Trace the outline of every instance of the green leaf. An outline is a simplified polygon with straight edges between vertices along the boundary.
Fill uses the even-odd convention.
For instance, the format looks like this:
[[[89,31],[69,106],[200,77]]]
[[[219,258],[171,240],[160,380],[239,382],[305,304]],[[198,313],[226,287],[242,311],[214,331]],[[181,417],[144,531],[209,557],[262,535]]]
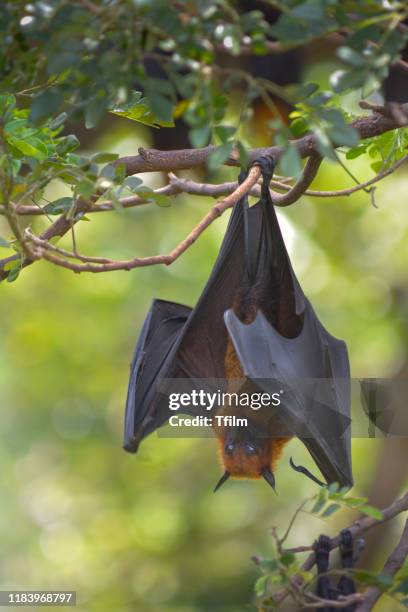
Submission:
[[[64,156],[76,149],[80,146],[80,142],[76,136],[71,134],[62,139],[61,143],[58,143],[57,150],[60,155]]]
[[[367,63],[367,59],[351,48],[346,46],[338,47],[337,54],[338,58],[356,67],[364,67]]]
[[[191,129],[189,133],[191,144],[195,147],[202,147],[208,145],[211,137],[211,131],[208,125],[205,126]]]
[[[5,124],[5,130],[7,133],[7,135],[12,134],[19,131],[22,128],[27,127],[27,120],[23,118],[19,118],[21,119],[13,119]]]
[[[9,272],[9,273],[6,280],[10,283],[15,281],[18,277],[21,271],[21,267],[19,266]]]
[[[378,509],[370,505],[360,506],[359,510],[363,513],[377,520],[382,520],[383,516],[382,512]]]
[[[168,124],[172,122],[173,116],[173,104],[170,99],[160,94],[152,94],[149,99],[149,106],[153,114],[159,121],[164,122]]]
[[[257,597],[262,597],[264,596],[266,592],[267,586],[269,580],[269,576],[266,575],[259,578],[256,582],[254,587],[255,593]]]
[[[388,590],[393,584],[394,580],[393,576],[381,573],[376,576],[376,582],[377,586],[381,588],[383,590]]]
[[[78,184],[75,189],[76,194],[83,196],[84,198],[88,198],[94,193],[95,189],[95,184],[90,180],[86,178],[83,178]]]
[[[319,84],[312,82],[296,85],[291,85],[286,88],[289,94],[299,100],[303,100],[307,98],[316,93],[319,89]]]
[[[114,153],[96,153],[90,157],[90,160],[95,163],[100,164],[104,163],[108,163],[115,160],[119,157],[119,155]]]
[[[108,181],[114,182],[116,178],[116,173],[115,166],[110,164],[107,164],[101,171],[101,176],[107,180]]]
[[[302,169],[299,154],[296,147],[291,143],[289,143],[282,156],[280,160],[280,168],[283,175],[288,176],[292,176],[296,178],[300,176]]]
[[[365,585],[370,584],[372,584],[371,585],[375,583],[376,576],[374,572],[367,570],[359,570],[359,569],[354,573],[355,577],[358,582]]]
[[[296,557],[295,556],[293,553],[284,553],[280,558],[280,562],[287,567],[288,567],[293,563],[294,563]]]
[[[346,159],[351,160],[356,158],[360,156],[365,153],[367,149],[367,145],[361,145],[357,147],[349,150],[346,154]]]
[[[6,248],[10,248],[10,245],[8,241],[2,237],[0,235],[0,247]]]
[[[43,209],[46,213],[51,215],[56,214],[54,215],[65,213],[70,210],[73,205],[74,201],[73,197],[63,197],[47,204]]]
[[[334,126],[330,126],[328,129],[328,134],[331,139],[337,146],[341,146],[354,147],[358,144],[359,140],[359,136],[356,130],[346,124],[342,126],[338,125]]]
[[[98,125],[105,113],[107,109],[107,102],[106,98],[102,97],[98,97],[90,101],[86,107],[85,112],[85,124],[86,128],[90,129],[94,128]]]
[[[68,116],[66,112],[62,112],[54,119],[49,123],[49,128],[54,131],[58,128],[64,123]]]
[[[9,111],[13,110],[13,108],[15,108],[16,103],[16,99],[14,95],[10,94],[1,94],[0,97],[0,113],[4,114],[3,113],[8,110]]]
[[[12,260],[3,265],[3,269],[6,271],[10,271],[20,267],[21,262],[19,258],[18,259]]]
[[[313,513],[318,513],[323,508],[327,501],[328,496],[328,492],[327,488],[321,488],[317,497],[317,499],[311,511]]]
[[[393,584],[393,577],[385,574],[376,574],[375,572],[366,570],[357,570],[355,573],[355,577],[359,583],[366,585],[371,585],[378,586],[382,590],[388,590]]]
[[[109,195],[115,209],[119,214],[123,214],[124,210],[119,198],[117,194],[115,189],[111,189],[113,190],[110,190]]]
[[[224,143],[235,134],[236,130],[237,129],[233,126],[223,125],[219,125],[214,127],[214,134],[218,137],[222,144],[223,143]]]
[[[139,177],[135,176],[130,176],[125,179],[124,184],[127,188],[133,191],[136,190],[142,185],[143,181]]]
[[[367,500],[367,498],[361,497],[360,498],[354,497],[347,497],[343,498],[342,503],[348,507],[351,508],[356,508],[360,506],[365,504]]]
[[[57,112],[63,100],[62,95],[59,91],[50,88],[42,92],[33,98],[30,114],[30,120],[36,123],[43,119],[52,115]]]
[[[349,71],[337,71],[333,74],[331,78],[331,82],[333,89],[337,92],[341,92],[347,89],[356,89],[363,86],[366,79],[367,73],[365,69],[356,68]]]
[[[8,142],[26,156],[41,160],[45,158],[48,152],[44,155],[43,143],[37,139],[30,139],[30,142],[12,137],[13,138],[9,138]]]
[[[274,559],[271,559],[267,560],[262,560],[259,565],[260,565],[261,569],[266,573],[271,573],[277,570],[278,568],[278,564],[276,560]]]
[[[142,98],[140,92],[133,92],[130,100],[125,104],[111,109],[110,112],[113,114],[130,119],[155,128],[162,127],[174,127],[173,117],[168,118],[163,120],[160,116],[155,113],[147,98]]]
[[[7,281],[10,282],[14,282],[17,278],[21,270],[21,266],[22,262],[20,256],[18,256],[17,259],[13,260],[10,261],[5,264],[3,268],[4,270],[9,272],[7,276]]]
[[[383,161],[381,160],[373,162],[370,165],[371,169],[376,173],[378,173],[382,170],[383,166]]]
[[[171,203],[170,198],[164,194],[156,193],[152,190],[147,189],[149,188],[144,187],[144,188],[134,192],[139,196],[149,202],[153,202],[161,207],[170,207]]]
[[[341,508],[340,504],[330,504],[327,509],[323,512],[321,516],[326,518],[332,515],[336,512]]]
[[[408,595],[408,578],[406,578],[404,579],[396,585],[395,589],[393,589],[393,592],[397,592],[402,593],[405,595]]]
[[[219,147],[214,151],[210,155],[208,159],[208,167],[210,170],[214,170],[220,166],[223,162],[227,160],[231,153],[233,149],[233,142],[227,142]]]
[[[339,484],[336,482],[332,482],[328,487],[329,496],[331,496],[337,493],[339,489]]]
[[[333,147],[329,138],[325,131],[316,127],[315,134],[317,141],[317,147],[320,154],[325,157],[332,160],[337,162],[337,158],[336,154],[333,149]]]
[[[240,167],[244,169],[248,166],[249,160],[249,155],[247,150],[244,144],[240,141],[239,140],[236,144],[239,153],[239,157]]]

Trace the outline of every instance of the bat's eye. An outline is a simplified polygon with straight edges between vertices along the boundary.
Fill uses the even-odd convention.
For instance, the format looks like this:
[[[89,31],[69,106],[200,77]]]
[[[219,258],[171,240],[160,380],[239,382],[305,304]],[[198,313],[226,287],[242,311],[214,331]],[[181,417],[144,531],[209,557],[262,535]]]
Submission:
[[[225,444],[225,453],[229,455],[233,453],[236,445],[232,442]]]
[[[257,454],[258,450],[258,449],[254,444],[250,443],[245,443],[245,446],[244,446],[246,454],[250,454],[249,455],[253,454]]]

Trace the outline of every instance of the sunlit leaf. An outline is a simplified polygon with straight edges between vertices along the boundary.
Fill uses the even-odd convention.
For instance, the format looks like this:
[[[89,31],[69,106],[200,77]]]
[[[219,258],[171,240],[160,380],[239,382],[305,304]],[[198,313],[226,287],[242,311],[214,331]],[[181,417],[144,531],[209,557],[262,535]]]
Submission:
[[[214,170],[228,159],[233,149],[233,142],[227,142],[216,149],[211,153],[208,159],[208,167],[210,170]]]

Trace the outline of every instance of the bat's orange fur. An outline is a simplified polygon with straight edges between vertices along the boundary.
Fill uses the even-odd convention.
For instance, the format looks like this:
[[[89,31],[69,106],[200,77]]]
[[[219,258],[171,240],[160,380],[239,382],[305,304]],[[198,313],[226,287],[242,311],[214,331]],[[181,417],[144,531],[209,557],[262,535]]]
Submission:
[[[232,477],[241,478],[257,479],[262,477],[262,470],[266,467],[275,472],[276,464],[282,453],[284,447],[291,438],[283,438],[265,439],[262,444],[261,452],[256,455],[247,455],[242,448],[238,448],[233,455],[226,455],[224,449],[226,438],[218,437],[221,461],[225,469]]]
[[[278,438],[263,438],[257,441],[260,446],[260,452],[255,455],[247,455],[242,447],[237,447],[233,454],[229,455],[225,453],[225,446],[228,434],[228,427],[218,427],[216,433],[219,443],[220,457],[225,470],[229,472],[232,477],[241,478],[250,478],[254,479],[262,477],[262,470],[267,467],[273,472],[282,453],[284,447],[291,438],[286,437]],[[231,339],[228,340],[225,362],[226,378],[234,380],[240,379],[241,381],[244,377],[240,363],[233,346]],[[222,414],[234,414],[235,407],[225,406],[221,409]]]

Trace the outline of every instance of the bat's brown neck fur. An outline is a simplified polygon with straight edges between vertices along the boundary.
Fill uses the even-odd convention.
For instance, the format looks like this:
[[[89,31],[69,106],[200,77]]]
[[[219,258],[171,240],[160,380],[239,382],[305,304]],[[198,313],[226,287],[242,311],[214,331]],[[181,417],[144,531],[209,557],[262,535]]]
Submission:
[[[238,446],[232,454],[226,454],[225,449],[229,433],[229,427],[219,427],[216,431],[219,444],[221,459],[225,469],[231,476],[239,478],[262,478],[262,471],[266,468],[273,472],[285,446],[291,438],[263,438],[255,440],[260,451],[256,454],[248,455],[242,446]],[[259,308],[263,311],[261,296],[264,292],[260,292],[259,288],[253,287],[248,290],[242,289],[238,298],[234,304],[234,310],[241,320],[247,324],[253,322]],[[241,380],[245,378],[231,339],[228,337],[225,361],[225,375],[228,380]],[[224,405],[221,410],[224,414],[233,413],[233,407]]]

